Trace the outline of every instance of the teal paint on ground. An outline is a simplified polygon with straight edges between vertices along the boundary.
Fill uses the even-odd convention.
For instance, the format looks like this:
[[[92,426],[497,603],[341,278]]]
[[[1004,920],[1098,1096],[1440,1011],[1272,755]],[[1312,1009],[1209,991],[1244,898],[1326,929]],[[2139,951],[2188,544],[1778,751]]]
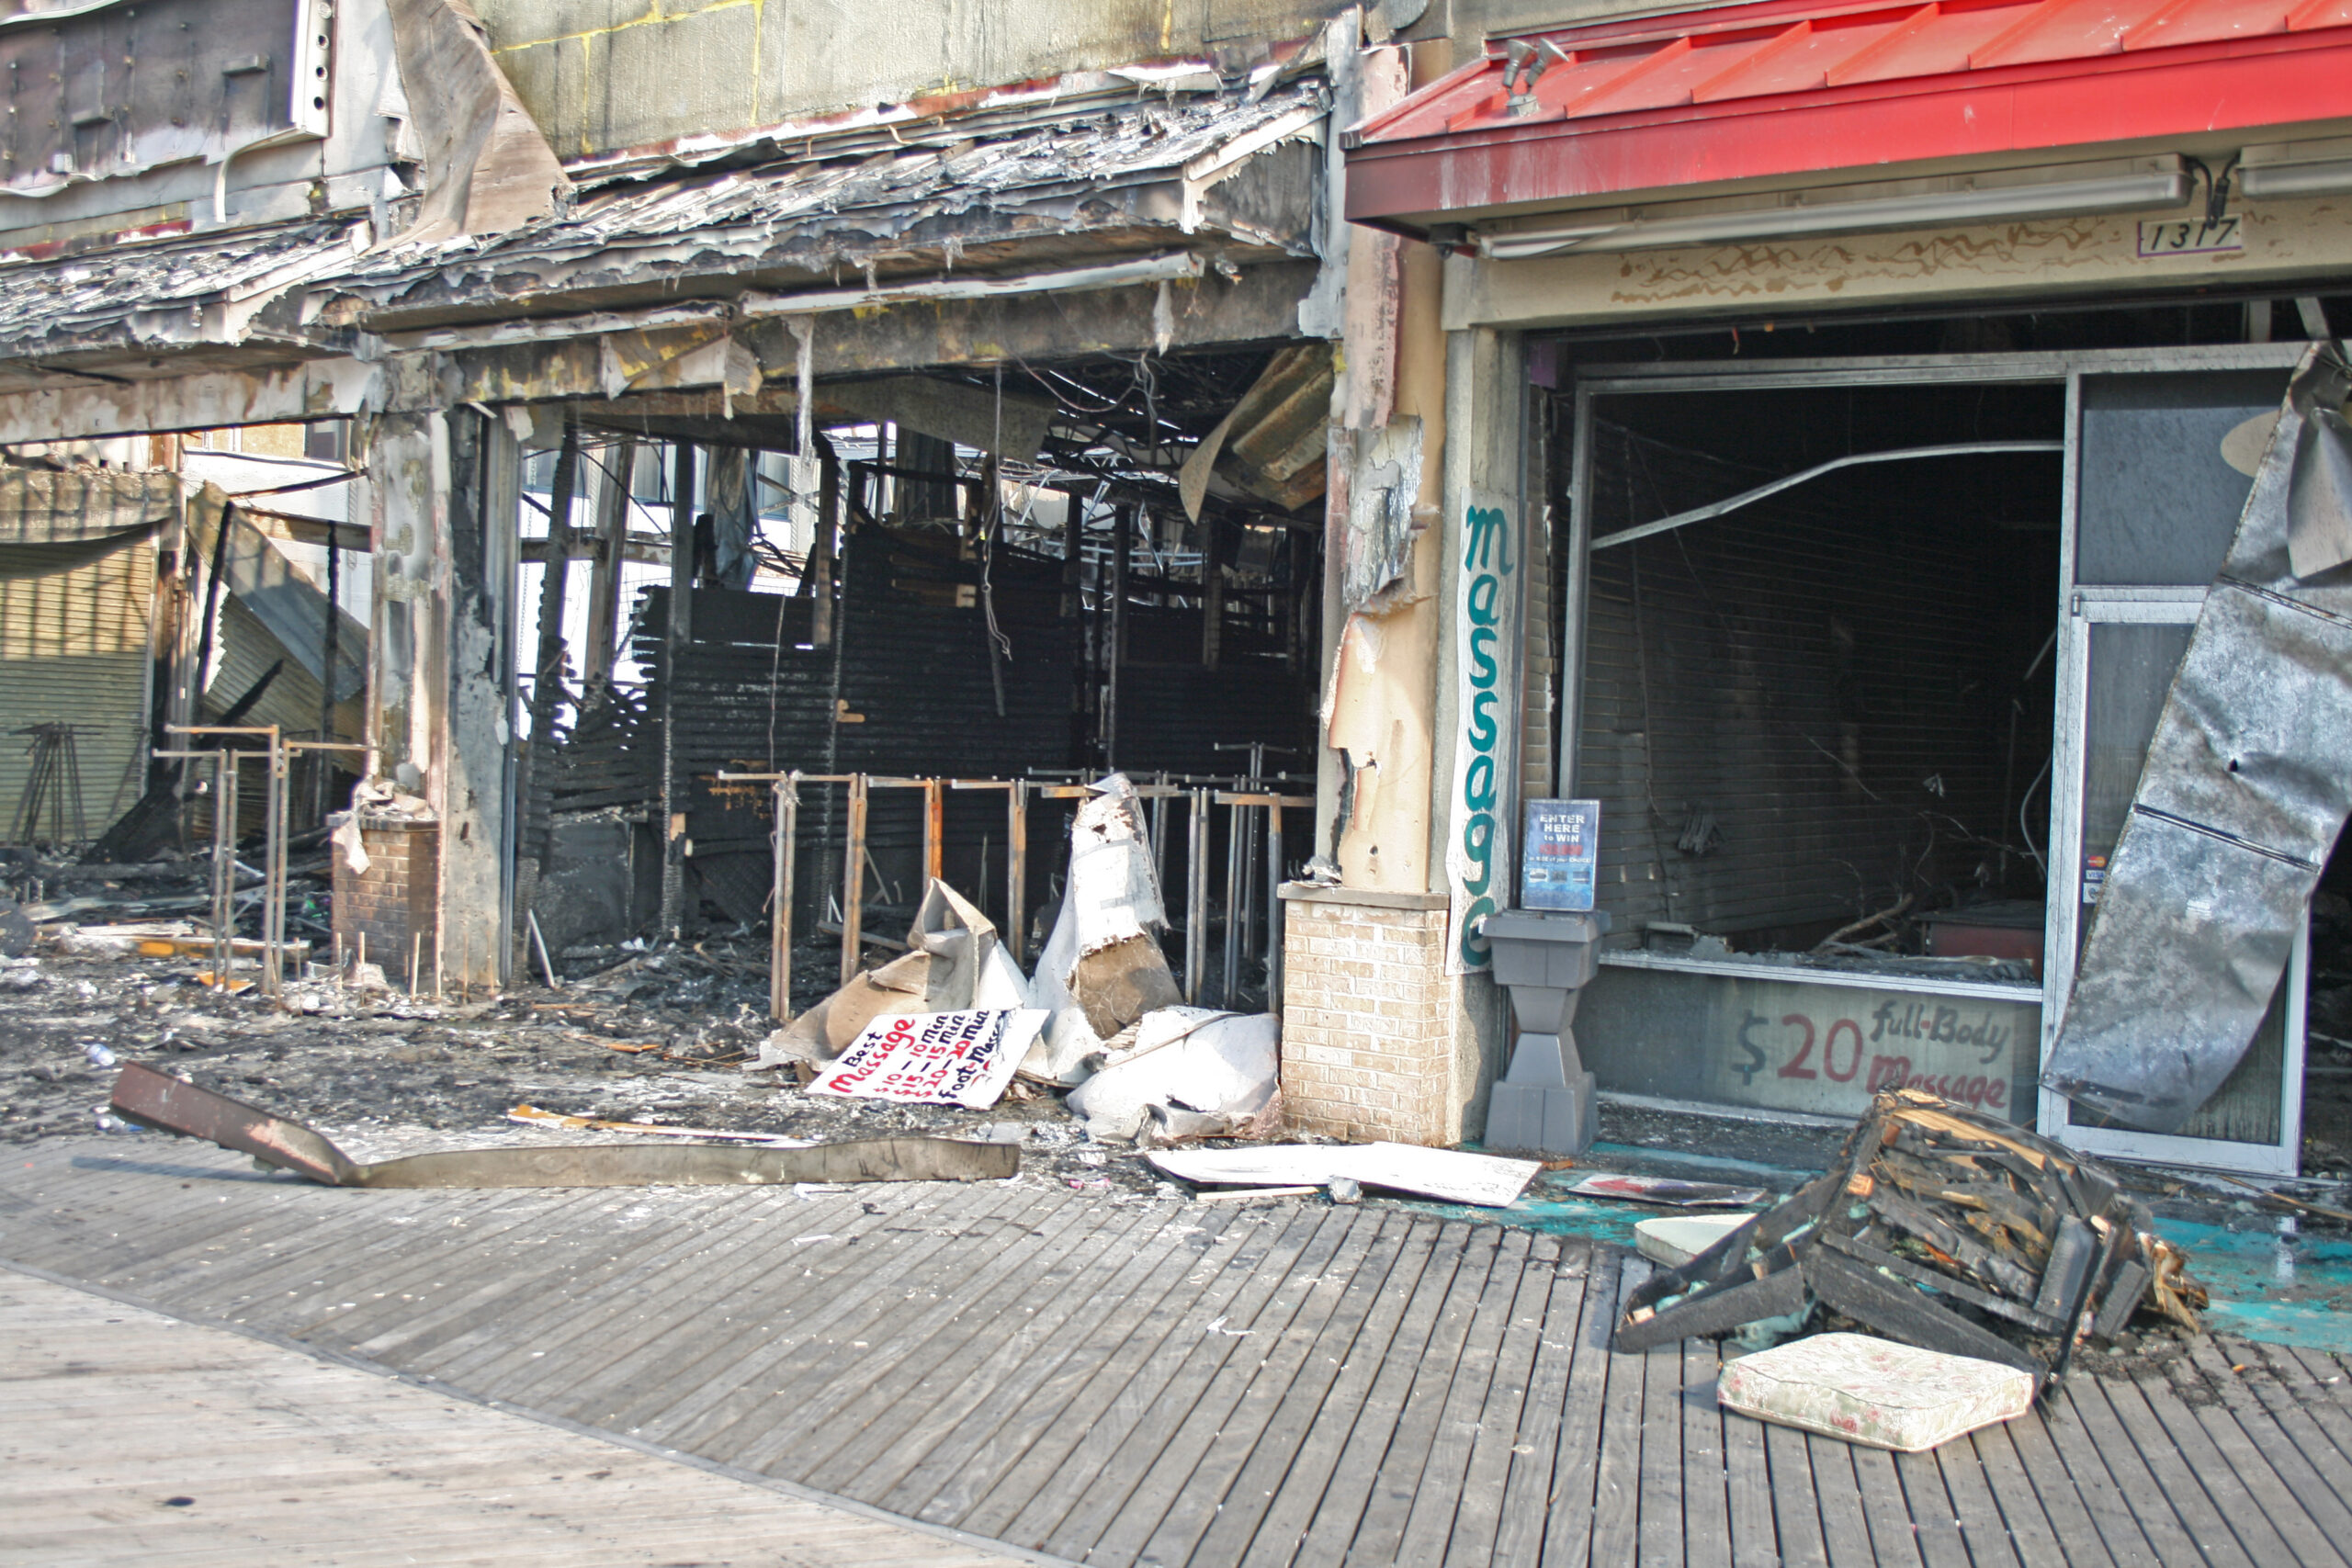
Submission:
[[[2188,1254],[2189,1271],[2213,1295],[2207,1320],[2211,1330],[2261,1342],[2352,1354],[2352,1238],[2278,1231],[2273,1224],[2257,1218],[2243,1229],[2184,1220],[2158,1218],[2155,1231]]]

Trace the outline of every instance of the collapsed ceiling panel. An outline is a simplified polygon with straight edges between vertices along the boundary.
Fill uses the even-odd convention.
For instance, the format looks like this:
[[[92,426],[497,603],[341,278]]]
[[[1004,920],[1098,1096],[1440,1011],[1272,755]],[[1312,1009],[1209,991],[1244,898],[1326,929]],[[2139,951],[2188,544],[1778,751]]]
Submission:
[[[8,113],[0,126],[0,189],[19,196],[46,197],[74,183],[124,176],[177,162],[220,163],[234,152],[325,133],[328,9],[311,0],[249,0],[227,6],[211,0],[143,0],[55,14],[28,13],[0,19],[0,68],[4,68]]]
[[[1060,261],[1199,238],[1271,255],[1312,254],[1314,137],[1322,123],[1323,87],[1310,82],[1249,102],[1210,95],[1137,101],[1029,125],[999,138],[831,159],[814,154],[758,168],[650,181],[615,181],[581,194],[569,216],[498,237],[385,248],[342,273],[336,285],[367,303],[369,326],[386,332],[511,310],[527,297],[534,313],[549,310],[551,291],[602,304],[596,292],[658,287],[672,300],[688,279],[712,285],[796,277],[834,286],[908,276],[935,277],[991,271],[1052,250]],[[1188,191],[1187,169],[1216,164],[1214,182]],[[1228,164],[1218,158],[1242,146],[1250,149]]]

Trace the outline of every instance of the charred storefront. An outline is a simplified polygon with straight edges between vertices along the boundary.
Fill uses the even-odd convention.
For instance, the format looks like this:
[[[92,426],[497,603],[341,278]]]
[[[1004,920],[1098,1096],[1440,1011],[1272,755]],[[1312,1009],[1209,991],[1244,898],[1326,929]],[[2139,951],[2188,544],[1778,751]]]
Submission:
[[[1516,791],[1600,802],[1596,902],[1611,926],[1573,1031],[1604,1095],[1846,1119],[1880,1089],[1913,1084],[2109,1155],[2271,1173],[2340,1156],[2346,1130],[2325,1088],[2346,1000],[2346,864],[2331,858],[2348,794],[2346,592],[2344,238],[2352,233],[2343,17],[2307,11],[2251,42],[2220,1],[2199,7],[2111,6],[2090,36],[2030,6],[1846,15],[1766,5],[1512,39],[1351,136],[1351,215],[1442,249],[1454,444],[1470,439],[1446,504],[1464,581],[1459,632],[1499,622],[1521,711]],[[1448,864],[1462,965],[1478,967],[1470,910],[1505,906],[1519,803],[1497,791],[1488,851]],[[1463,736],[1446,832],[1476,827],[1479,661],[1469,641],[1440,693],[1457,692]],[[1521,545],[1515,624],[1474,597],[1481,516],[1503,517]]]
[[[632,139],[561,94],[524,104],[493,28],[448,0],[399,0],[334,18],[307,5],[240,6],[281,46],[248,57],[243,32],[188,45],[258,119],[242,146],[172,142],[178,109],[98,67],[152,20],[141,7],[74,6],[38,24],[107,94],[120,159],[62,148],[35,185],[59,220],[2,229],[0,441],[24,525],[10,582],[98,560],[128,584],[61,642],[30,589],[12,637],[49,659],[45,690],[5,693],[19,724],[80,725],[80,784],[68,735],[0,795],[50,857],[201,852],[230,777],[243,784],[216,860],[334,847],[332,896],[292,916],[315,954],[364,958],[397,987],[458,994],[614,959],[624,945],[775,934],[774,1010],[799,1011],[819,979],[888,961],[934,878],[966,891],[1024,958],[1053,922],[1072,812],[1106,772],[1132,779],[1150,831],[1184,1000],[1278,1009],[1283,884],[1314,854],[1315,750],[1328,637],[1323,532],[1348,275],[1333,122],[1361,113],[1363,30],[1312,6],[1250,37],[1159,40],[1162,58],[1110,70],[1069,63],[1113,46],[1032,39],[1051,70],[1002,86],[837,99]],[[57,660],[86,651],[111,661],[71,682]],[[67,517],[58,489],[105,495]]]

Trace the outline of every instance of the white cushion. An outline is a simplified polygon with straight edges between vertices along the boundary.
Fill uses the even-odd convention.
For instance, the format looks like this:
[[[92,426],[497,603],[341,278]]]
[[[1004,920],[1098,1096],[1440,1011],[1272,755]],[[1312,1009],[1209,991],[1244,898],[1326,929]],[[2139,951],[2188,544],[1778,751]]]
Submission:
[[[1727,1409],[1868,1446],[1913,1452],[1926,1450],[1976,1428],[2014,1418],[2031,1407],[2036,1380],[2026,1371],[1981,1359],[1927,1350],[1862,1335],[1832,1332],[1797,1340],[1726,1363],[1718,1378],[1719,1401]]]

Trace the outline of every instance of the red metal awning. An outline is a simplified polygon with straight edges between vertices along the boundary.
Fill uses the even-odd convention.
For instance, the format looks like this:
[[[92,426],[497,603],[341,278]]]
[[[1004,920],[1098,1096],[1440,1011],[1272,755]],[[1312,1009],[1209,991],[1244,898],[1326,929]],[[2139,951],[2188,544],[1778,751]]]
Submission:
[[[1795,0],[1763,2],[1528,36],[1544,67],[1530,90],[1507,91],[1505,44],[1349,132],[1349,217],[1408,228],[1493,209],[1600,203],[1635,192],[2017,152],[2031,154],[2219,133],[2279,132],[2352,118],[2352,0],[1996,0],[1832,6]]]

